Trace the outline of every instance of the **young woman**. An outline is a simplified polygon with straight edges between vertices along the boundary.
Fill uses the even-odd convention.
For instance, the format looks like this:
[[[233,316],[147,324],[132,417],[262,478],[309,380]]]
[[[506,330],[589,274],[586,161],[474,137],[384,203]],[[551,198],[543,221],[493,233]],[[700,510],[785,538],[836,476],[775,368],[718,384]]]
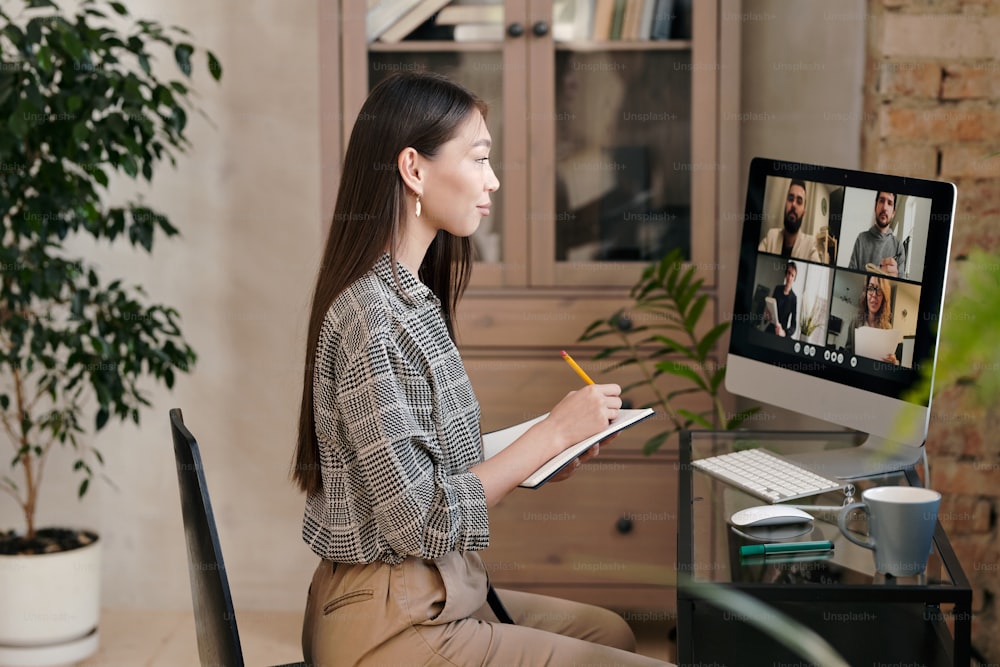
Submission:
[[[336,208],[315,290],[307,341],[306,364],[294,479],[307,496],[302,537],[321,559],[313,577],[304,618],[303,651],[308,664],[483,665],[661,665],[634,653],[635,640],[625,621],[607,610],[542,596],[504,591],[499,594],[516,625],[500,624],[486,603],[489,578],[477,552],[489,545],[489,510],[541,464],[566,447],[602,429],[621,409],[620,386],[608,384],[591,385],[565,396],[544,419],[496,457],[483,461],[479,406],[454,343],[453,315],[471,270],[471,235],[490,210],[491,194],[500,186],[488,160],[492,140],[485,124],[486,105],[467,90],[437,75],[405,73],[391,76],[373,90],[361,110],[348,145]]]
[[[848,327],[845,349],[853,354],[855,348],[855,329],[864,326],[886,329],[892,329],[892,323],[891,282],[886,278],[874,275],[868,275],[866,279],[866,287],[858,301],[858,311]],[[900,364],[895,354],[891,352],[880,360],[887,363]]]

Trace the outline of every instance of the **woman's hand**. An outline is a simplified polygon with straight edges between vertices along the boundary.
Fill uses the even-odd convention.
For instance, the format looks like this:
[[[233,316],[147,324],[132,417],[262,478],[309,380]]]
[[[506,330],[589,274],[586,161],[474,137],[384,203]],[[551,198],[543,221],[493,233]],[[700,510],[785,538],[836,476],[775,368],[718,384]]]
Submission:
[[[594,384],[569,393],[551,410],[545,422],[559,443],[558,452],[593,435],[606,428],[610,422],[618,416],[622,403],[620,386],[616,384]]]
[[[594,384],[570,393],[553,408],[546,418],[535,424],[504,450],[469,469],[481,480],[486,496],[487,506],[492,507],[543,464],[569,447],[605,429],[621,410],[620,386],[613,384]],[[599,450],[597,444],[562,471],[555,479],[566,479],[586,460],[597,455]]]
[[[614,433],[593,446],[565,467],[556,475],[552,477],[550,481],[555,482],[563,481],[570,478],[581,466],[585,462],[595,457],[599,454],[601,445],[609,443],[617,437],[618,433]]]

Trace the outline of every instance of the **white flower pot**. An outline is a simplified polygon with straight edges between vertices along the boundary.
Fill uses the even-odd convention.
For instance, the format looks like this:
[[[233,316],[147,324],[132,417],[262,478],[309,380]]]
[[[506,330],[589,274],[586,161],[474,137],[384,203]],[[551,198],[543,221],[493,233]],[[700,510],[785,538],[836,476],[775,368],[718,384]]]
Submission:
[[[0,555],[0,667],[22,667],[71,665],[93,654],[97,648],[97,627],[100,611],[100,541],[96,540],[89,545],[67,551],[33,555]]]

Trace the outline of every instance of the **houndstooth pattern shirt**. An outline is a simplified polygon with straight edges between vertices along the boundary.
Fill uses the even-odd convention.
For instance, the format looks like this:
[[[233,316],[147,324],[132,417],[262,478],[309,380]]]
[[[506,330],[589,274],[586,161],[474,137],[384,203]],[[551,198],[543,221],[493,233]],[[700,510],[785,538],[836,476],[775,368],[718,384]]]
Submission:
[[[367,274],[339,294],[324,318],[316,354],[313,385],[315,426],[318,438],[323,489],[307,498],[302,539],[322,558],[339,562],[397,564],[407,555],[433,559],[451,551],[481,550],[488,546],[489,530],[485,492],[479,479],[468,469],[483,460],[479,406],[459,354],[448,334],[438,298],[401,265],[397,265],[402,293],[393,278],[390,258],[386,253]]]

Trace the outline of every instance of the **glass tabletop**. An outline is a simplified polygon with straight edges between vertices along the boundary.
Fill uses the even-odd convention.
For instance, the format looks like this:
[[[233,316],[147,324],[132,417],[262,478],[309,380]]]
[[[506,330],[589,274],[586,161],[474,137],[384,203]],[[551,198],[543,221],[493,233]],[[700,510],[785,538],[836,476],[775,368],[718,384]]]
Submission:
[[[766,503],[693,467],[693,460],[759,446],[781,455],[809,454],[823,450],[860,445],[853,432],[684,431],[680,440],[678,527],[678,654],[680,664],[747,664],[745,647],[753,645],[758,664],[792,664],[799,656],[786,645],[726,607],[716,607],[704,597],[705,587],[686,585],[686,581],[734,589],[753,597],[816,632],[851,664],[889,664],[964,665],[969,663],[972,591],[939,521],[925,571],[918,576],[896,578],[876,573],[873,553],[845,539],[836,522],[843,505],[857,501],[865,489],[875,486],[923,484],[914,468],[852,481],[845,489],[793,501],[797,506],[812,505],[813,523],[752,530],[736,528],[729,521],[734,512]],[[825,551],[758,557],[741,557],[740,546],[775,542],[832,541],[833,548]],[[861,513],[848,517],[847,528],[860,536],[866,531]]]
[[[737,528],[728,521],[735,512],[768,503],[690,466],[690,475],[682,475],[688,487],[688,498],[681,497],[681,509],[690,506],[691,531],[686,535],[682,527],[678,568],[687,569],[696,580],[765,587],[780,584],[784,595],[788,595],[787,586],[830,587],[840,592],[875,586],[886,589],[955,589],[954,567],[948,567],[953,556],[939,525],[926,570],[918,576],[896,577],[875,572],[873,552],[849,541],[840,531],[836,521],[842,506],[860,500],[862,491],[873,486],[902,485],[920,485],[920,479],[913,470],[888,473],[852,482],[846,489],[797,500],[787,504],[813,507],[809,511],[815,518],[812,522],[769,527]],[[853,446],[855,435],[843,432],[820,433],[692,431],[687,437],[690,446],[688,462],[682,453],[682,464],[689,465],[689,461],[760,445],[778,454],[792,454],[810,450]],[[740,546],[803,541],[831,541],[834,549],[800,554],[769,554],[765,556],[740,556]],[[863,512],[851,512],[846,526],[860,537],[866,533]],[[957,567],[962,582],[965,577]]]

